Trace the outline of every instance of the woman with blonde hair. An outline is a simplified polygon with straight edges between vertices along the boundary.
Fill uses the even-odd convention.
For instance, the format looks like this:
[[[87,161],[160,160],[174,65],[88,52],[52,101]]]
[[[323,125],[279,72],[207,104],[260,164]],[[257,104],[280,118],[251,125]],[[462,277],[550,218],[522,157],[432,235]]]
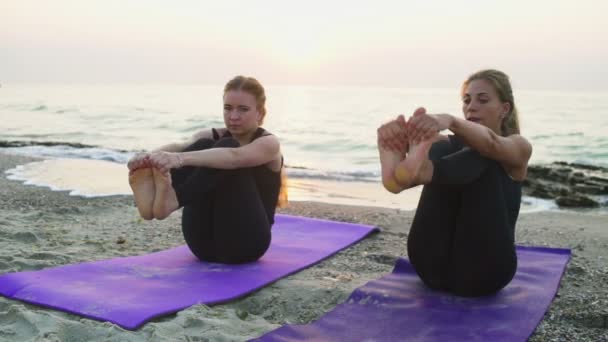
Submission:
[[[464,119],[447,114],[429,114],[421,107],[406,121],[402,115],[377,129],[383,184],[387,190],[396,193],[420,184],[424,185],[408,239],[408,256],[417,273],[426,285],[434,289],[443,290],[462,296],[482,296],[497,292],[509,283],[515,274],[517,263],[514,240],[514,232],[521,201],[521,182],[526,178],[528,162],[532,152],[531,144],[520,134],[518,116],[509,79],[504,73],[496,70],[484,70],[471,75],[464,83],[461,90]],[[437,133],[449,129],[454,135],[444,136]]]
[[[186,242],[195,256],[204,261],[226,263],[242,263],[254,261],[261,257],[269,247],[275,211],[281,193],[283,162],[279,140],[273,135],[260,127],[266,114],[265,104],[266,98],[264,88],[255,78],[238,76],[226,83],[223,96],[224,128],[203,130],[195,134],[189,141],[165,145],[152,152],[138,154],[129,161],[129,180],[140,215],[147,220],[154,218],[162,220],[183,206],[182,229]]]

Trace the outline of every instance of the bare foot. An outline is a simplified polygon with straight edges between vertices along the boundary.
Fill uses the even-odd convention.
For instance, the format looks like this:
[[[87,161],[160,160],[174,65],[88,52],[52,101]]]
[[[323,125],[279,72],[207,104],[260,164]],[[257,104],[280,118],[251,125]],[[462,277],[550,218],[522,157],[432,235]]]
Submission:
[[[174,211],[178,209],[179,205],[175,191],[172,186],[172,182],[170,172],[162,174],[158,169],[154,168],[153,171],[153,177],[156,190],[153,208],[153,214],[156,219],[162,220],[169,216]]]
[[[438,139],[429,139],[414,145],[410,145],[410,148],[406,158],[397,165],[394,172],[394,177],[400,187],[407,189],[422,184],[426,184],[431,181],[433,172],[433,166],[431,162],[428,158],[428,153],[432,145]]]
[[[392,193],[396,194],[402,191],[404,188],[399,185],[394,177],[396,168],[399,163],[405,158],[401,153],[386,149],[382,148],[379,148],[379,154],[381,166],[382,178],[382,182],[385,189]]]
[[[129,173],[129,183],[133,192],[135,202],[141,217],[146,220],[150,220],[154,218],[153,211],[153,205],[156,192],[152,169],[150,168],[141,168]]]

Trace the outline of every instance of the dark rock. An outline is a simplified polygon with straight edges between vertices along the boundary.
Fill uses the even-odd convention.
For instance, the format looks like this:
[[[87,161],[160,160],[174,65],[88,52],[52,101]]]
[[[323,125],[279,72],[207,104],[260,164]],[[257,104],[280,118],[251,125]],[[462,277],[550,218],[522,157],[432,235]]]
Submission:
[[[548,188],[542,187],[538,187],[529,191],[528,195],[535,197],[546,199],[551,199],[555,198],[554,194],[550,192]]]
[[[601,184],[608,184],[608,178],[601,177],[595,176],[591,176],[588,178],[592,181],[596,181],[600,183]]]
[[[559,206],[564,207],[569,207],[590,208],[599,207],[600,203],[588,197],[584,196],[570,195],[572,196],[560,196],[556,198],[556,202]]]
[[[603,167],[573,163],[559,162],[555,162],[551,164],[539,165],[530,165],[528,171],[528,177],[523,183],[523,190],[524,194],[535,197],[546,199],[555,199],[558,205],[565,207],[596,207],[607,204],[605,203],[600,204],[599,199],[594,196],[608,195],[608,169]]]
[[[578,185],[574,185],[573,189],[578,192],[592,194],[600,195],[605,193],[605,188],[601,186],[590,184],[582,184]]]
[[[562,163],[566,165],[580,169],[586,170],[599,171],[606,171],[606,168],[600,166],[588,165],[589,164],[571,163],[559,162],[557,163]]]

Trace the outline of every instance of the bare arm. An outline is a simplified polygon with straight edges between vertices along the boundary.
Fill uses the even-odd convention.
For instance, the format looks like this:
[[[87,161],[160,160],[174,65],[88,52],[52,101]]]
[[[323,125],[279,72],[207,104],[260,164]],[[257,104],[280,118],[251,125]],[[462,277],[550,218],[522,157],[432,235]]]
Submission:
[[[208,167],[222,169],[233,169],[258,166],[265,164],[277,158],[280,153],[280,146],[277,138],[273,134],[258,138],[251,143],[237,148],[216,148],[207,150],[187,152],[180,153],[183,161],[183,165]]]
[[[232,148],[218,148],[196,151],[171,153],[163,152],[156,152],[151,155],[151,162],[156,166],[163,171],[184,166],[192,166],[207,167],[221,169],[235,169],[263,165],[280,158],[280,145],[277,138],[273,135],[267,135],[259,138],[249,144],[240,147]]]
[[[137,153],[128,161],[127,166],[130,171],[133,171],[137,169],[142,168],[151,167],[150,161],[150,157],[153,153],[162,152],[168,152],[173,153],[182,152],[184,149],[198,140],[203,138],[207,138],[212,139],[213,137],[212,130],[209,129],[198,132],[189,139],[183,142],[173,143],[167,144],[152,150],[153,151],[147,152]],[[222,129],[219,129],[217,133],[222,134]]]
[[[449,129],[456,135],[461,138],[466,145],[477,151],[483,156],[500,162],[508,173],[516,180],[521,180],[525,179],[527,172],[527,167],[532,151],[532,146],[522,135],[515,134],[505,137],[499,135],[489,128],[485,126],[452,116],[448,114],[423,114],[413,118],[408,127],[413,131],[411,135],[416,139],[424,138],[429,134],[445,129]]]
[[[463,140],[465,144],[477,151],[483,156],[498,161],[506,167],[515,169],[526,168],[532,152],[532,146],[524,137],[518,134],[514,134],[507,137],[500,136],[490,129],[482,125],[467,121],[463,119],[451,117],[449,129]]]

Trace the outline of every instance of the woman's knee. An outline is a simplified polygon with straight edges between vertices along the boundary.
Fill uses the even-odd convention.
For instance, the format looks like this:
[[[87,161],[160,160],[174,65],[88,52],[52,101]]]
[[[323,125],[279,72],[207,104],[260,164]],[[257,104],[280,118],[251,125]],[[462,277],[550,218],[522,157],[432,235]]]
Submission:
[[[449,141],[445,140],[440,140],[434,143],[433,143],[429,151],[428,156],[430,160],[436,160],[441,158],[442,157],[450,154],[456,152],[456,150]]]

